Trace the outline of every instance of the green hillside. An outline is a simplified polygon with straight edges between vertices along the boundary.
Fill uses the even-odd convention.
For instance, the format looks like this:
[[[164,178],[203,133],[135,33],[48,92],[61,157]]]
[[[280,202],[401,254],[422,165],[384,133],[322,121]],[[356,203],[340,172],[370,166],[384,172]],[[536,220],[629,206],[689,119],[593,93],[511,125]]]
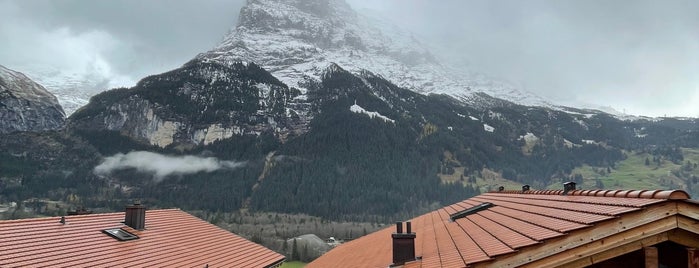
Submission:
[[[284,262],[281,266],[281,268],[300,268],[305,267],[306,263],[301,262],[297,261],[292,261],[290,262]]]
[[[699,162],[699,149],[681,148],[683,159],[680,161],[671,161],[663,156],[657,156],[647,152],[625,152],[627,158],[619,162],[612,167],[597,167],[586,165],[574,169],[571,174],[580,174],[583,178],[583,184],[578,188],[587,189],[599,188],[601,186],[606,189],[683,189],[693,193],[693,196],[699,196],[699,187],[696,187],[699,174],[699,168],[696,167]],[[548,189],[558,189],[562,188],[562,182],[549,185]]]

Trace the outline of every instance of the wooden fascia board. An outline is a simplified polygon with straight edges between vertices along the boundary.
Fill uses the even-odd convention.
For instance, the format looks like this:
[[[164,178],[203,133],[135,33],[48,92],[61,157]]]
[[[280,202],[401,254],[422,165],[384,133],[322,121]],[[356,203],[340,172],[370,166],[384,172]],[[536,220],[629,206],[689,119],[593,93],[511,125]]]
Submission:
[[[565,264],[602,253],[606,259],[616,257],[643,247],[653,245],[668,240],[667,232],[677,228],[677,223],[676,216],[672,216],[652,222],[645,225],[626,230],[622,232],[597,240],[588,243],[559,254],[554,255],[535,262],[529,263],[521,267],[558,267],[563,265],[566,267],[583,267],[587,265],[573,265],[569,266]],[[650,238],[646,242],[645,238]]]
[[[677,218],[678,226],[679,228],[695,234],[699,234],[699,220],[690,218],[683,216],[678,216]]]
[[[619,256],[642,249],[642,248],[658,244],[669,240],[669,232],[663,232],[658,234],[652,235],[636,241],[597,253],[588,257],[580,258],[572,262],[556,266],[560,268],[585,267]]]
[[[677,207],[678,205],[678,213],[689,218],[696,219],[694,220],[699,220],[699,204],[692,203],[686,202],[678,202]]]
[[[668,228],[672,229],[677,227],[677,221],[674,216],[677,214],[677,201],[669,201],[652,205],[644,209],[637,211],[628,213],[616,218],[598,223],[593,226],[573,231],[567,235],[560,237],[548,240],[543,243],[523,248],[516,252],[498,257],[491,261],[473,264],[474,267],[518,267],[526,265],[558,255],[567,256],[563,263],[572,261],[579,257],[567,253],[573,249],[629,230],[638,227],[663,220],[661,224],[662,228],[658,229]],[[552,266],[556,266],[562,264],[553,262]],[[545,266],[534,265],[530,267],[543,267]],[[659,224],[653,224],[654,227]]]
[[[675,243],[691,248],[699,248],[699,234],[690,232],[682,229],[676,229],[668,233],[669,240]]]

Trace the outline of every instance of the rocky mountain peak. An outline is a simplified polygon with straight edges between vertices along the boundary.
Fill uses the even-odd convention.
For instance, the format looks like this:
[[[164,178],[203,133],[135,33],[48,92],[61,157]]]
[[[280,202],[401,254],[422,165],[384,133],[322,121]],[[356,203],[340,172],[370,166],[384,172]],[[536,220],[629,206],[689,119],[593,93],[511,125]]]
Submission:
[[[249,30],[258,30],[267,31],[282,28],[304,30],[310,25],[319,26],[341,26],[344,17],[357,18],[355,13],[343,0],[311,0],[307,1],[295,0],[251,0],[241,10],[239,20],[237,27],[244,27]]]
[[[334,62],[331,62],[324,70],[322,73],[321,77],[324,79],[331,76],[336,73],[341,73],[348,72]]]
[[[65,114],[58,102],[55,96],[48,92],[44,87],[33,81],[23,74],[0,65],[0,133],[8,133],[16,131],[40,131],[57,129],[63,126],[65,119]]]
[[[33,81],[25,75],[23,73],[12,70],[0,65],[0,86],[4,92],[10,92],[15,96],[27,98],[31,97],[55,101],[56,97],[50,93],[42,86]]]
[[[443,64],[412,34],[381,18],[369,17],[356,12],[342,0],[251,0],[241,9],[238,24],[225,38],[223,42],[212,50],[198,55],[197,59],[215,61],[230,64],[240,61],[255,62],[289,86],[299,88],[303,93],[310,80],[321,81],[326,66],[332,62],[355,74],[367,70],[400,86],[422,94],[436,93],[450,95],[468,103],[475,92],[479,92],[525,105],[545,105],[545,101],[534,95],[518,89],[506,82],[493,79],[479,73],[453,69]]]

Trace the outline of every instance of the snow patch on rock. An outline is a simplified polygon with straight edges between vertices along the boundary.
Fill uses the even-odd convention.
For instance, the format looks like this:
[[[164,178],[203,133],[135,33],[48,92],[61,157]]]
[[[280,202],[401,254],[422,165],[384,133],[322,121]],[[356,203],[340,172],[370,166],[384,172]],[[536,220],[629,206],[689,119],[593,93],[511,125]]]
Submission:
[[[355,103],[355,104],[349,107],[350,111],[356,113],[366,114],[367,115],[371,118],[378,118],[386,122],[395,123],[395,120],[389,118],[380,114],[381,113],[376,112],[368,111],[363,108]]]
[[[519,136],[518,140],[523,140],[528,143],[536,142],[540,139],[537,136],[530,132],[529,132],[524,135]]]

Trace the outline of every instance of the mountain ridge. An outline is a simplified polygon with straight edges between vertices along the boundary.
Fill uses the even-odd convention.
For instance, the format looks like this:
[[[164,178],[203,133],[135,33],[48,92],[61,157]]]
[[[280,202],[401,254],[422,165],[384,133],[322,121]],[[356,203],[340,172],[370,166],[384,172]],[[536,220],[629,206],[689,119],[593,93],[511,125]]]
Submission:
[[[0,133],[6,133],[18,131],[39,131],[54,130],[63,127],[65,119],[65,114],[56,97],[40,85],[22,73],[12,70],[0,65]]]

